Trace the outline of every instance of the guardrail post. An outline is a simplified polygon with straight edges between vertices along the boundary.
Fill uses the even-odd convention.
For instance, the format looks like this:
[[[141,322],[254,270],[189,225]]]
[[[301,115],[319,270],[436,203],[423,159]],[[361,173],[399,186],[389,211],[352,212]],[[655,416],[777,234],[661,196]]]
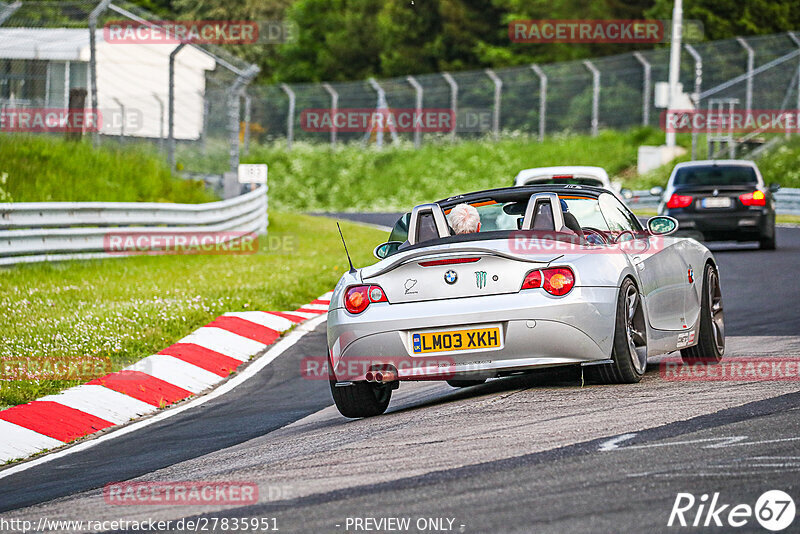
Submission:
[[[90,48],[90,58],[89,67],[90,73],[91,113],[97,113],[98,107],[96,51],[96,29],[98,17],[107,9],[112,0],[102,0],[91,12],[88,19]],[[99,127],[93,129],[92,137],[94,146],[99,145]]]
[[[642,111],[642,124],[645,126],[649,125],[650,107],[651,81],[651,72],[652,68],[651,63],[647,61],[641,53],[637,51],[632,54],[643,67],[643,88]]]
[[[457,133],[457,116],[458,84],[449,72],[444,72],[441,74],[450,87],[451,93],[450,97],[451,103],[451,111],[455,121],[451,134],[451,139],[455,142]]]
[[[694,91],[692,95],[692,99],[694,103],[695,109],[699,109],[700,105],[699,95],[701,94],[703,65],[702,58],[693,46],[689,44],[683,45],[695,61],[695,78]],[[697,132],[693,130],[692,135],[691,159],[695,160],[697,156],[697,141],[699,136]]]
[[[741,37],[737,37],[736,40],[747,52],[747,67],[746,90],[745,105],[746,111],[750,112],[752,105],[752,101],[754,58],[754,49]]]
[[[338,100],[339,96],[337,91],[328,83],[323,83],[322,86],[331,97],[331,107],[330,111],[331,117],[331,126],[330,139],[331,147],[335,147],[337,142],[337,130],[335,122],[337,111],[338,113]]]
[[[280,88],[288,95],[289,101],[289,105],[287,121],[287,150],[291,150],[294,136],[294,119],[296,96],[294,92],[289,85],[282,83]]]
[[[592,84],[593,90],[592,95],[592,107],[591,130],[591,136],[597,136],[599,127],[599,103],[600,81],[600,71],[594,66],[592,62],[588,60],[584,60],[583,63],[592,74],[593,83]]]
[[[546,117],[547,95],[548,78],[540,66],[535,64],[531,65],[531,69],[535,72],[539,79],[540,83],[539,119],[539,142],[543,142],[546,128]]]
[[[414,145],[416,149],[419,149],[421,144],[421,118],[423,98],[423,88],[413,76],[407,76],[407,80],[409,83],[415,90],[415,110],[414,133]],[[456,120],[454,116],[452,120]]]
[[[503,82],[492,69],[486,69],[485,72],[487,76],[491,79],[494,84],[493,118],[493,133],[495,140],[498,140],[500,136],[500,123],[501,101]]]
[[[176,170],[175,149],[174,115],[175,109],[175,78],[174,65],[176,56],[187,44],[181,43],[170,53],[169,60],[168,104],[168,162],[171,170]]]

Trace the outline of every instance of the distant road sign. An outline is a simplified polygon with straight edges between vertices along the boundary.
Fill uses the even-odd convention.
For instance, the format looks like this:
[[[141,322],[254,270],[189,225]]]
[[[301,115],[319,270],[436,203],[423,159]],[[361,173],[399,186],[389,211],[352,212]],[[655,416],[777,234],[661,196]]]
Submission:
[[[238,167],[238,179],[239,183],[249,183],[266,184],[268,175],[268,164],[240,164]]]

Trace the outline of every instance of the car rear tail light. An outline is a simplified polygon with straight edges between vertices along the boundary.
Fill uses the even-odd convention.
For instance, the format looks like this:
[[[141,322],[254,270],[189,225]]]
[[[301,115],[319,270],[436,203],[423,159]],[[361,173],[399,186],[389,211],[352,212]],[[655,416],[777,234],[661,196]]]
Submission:
[[[685,195],[673,194],[667,203],[667,208],[683,208],[688,207],[692,203],[693,197],[689,195]]]
[[[539,288],[541,287],[542,279],[541,271],[532,271],[527,274],[523,282],[521,289],[528,289]]]
[[[573,179],[573,175],[569,174],[565,174],[563,175],[554,175],[553,178],[555,180]]]
[[[744,206],[766,206],[766,197],[764,192],[757,190],[752,192],[743,194],[738,197]]]
[[[574,274],[569,268],[554,268],[552,269],[545,269],[543,272],[544,278],[542,287],[549,293],[556,296],[562,296],[568,293],[574,285]]]
[[[345,307],[347,311],[353,314],[360,314],[368,307],[370,303],[383,302],[389,302],[385,294],[379,286],[375,285],[355,286],[351,287],[346,291],[344,299]]]
[[[479,261],[481,257],[469,257],[467,258],[453,258],[437,260],[423,261],[418,263],[421,267],[426,267],[457,264],[472,263]]]
[[[570,292],[574,286],[575,280],[573,270],[564,267],[532,271],[527,274],[523,282],[521,289],[527,289],[542,288],[547,292],[555,296],[563,296]]]

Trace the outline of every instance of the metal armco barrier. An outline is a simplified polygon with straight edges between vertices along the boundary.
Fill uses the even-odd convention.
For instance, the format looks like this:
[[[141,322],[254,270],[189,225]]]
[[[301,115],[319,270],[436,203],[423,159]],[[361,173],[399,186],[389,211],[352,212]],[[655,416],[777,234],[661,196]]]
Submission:
[[[777,209],[777,213],[791,215],[800,215],[800,189],[787,188],[783,188],[774,194],[776,201]],[[648,190],[643,190],[639,191],[633,191],[633,196],[625,201],[632,210],[643,209],[653,210],[657,209],[662,197],[657,196],[652,196]]]
[[[0,265],[79,259],[115,257],[120,254],[109,254],[106,250],[105,238],[110,233],[143,234],[163,232],[192,234],[202,232],[241,232],[262,234],[266,232],[268,222],[267,209],[268,205],[267,186],[261,186],[256,190],[232,199],[204,204],[85,202],[0,203]]]

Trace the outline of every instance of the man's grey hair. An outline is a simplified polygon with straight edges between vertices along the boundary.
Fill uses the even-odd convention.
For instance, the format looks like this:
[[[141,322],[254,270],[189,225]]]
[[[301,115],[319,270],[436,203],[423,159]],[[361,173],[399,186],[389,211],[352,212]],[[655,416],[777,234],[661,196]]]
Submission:
[[[448,216],[448,222],[456,234],[474,233],[478,231],[480,223],[480,216],[476,208],[466,203],[462,203],[453,207]]]

